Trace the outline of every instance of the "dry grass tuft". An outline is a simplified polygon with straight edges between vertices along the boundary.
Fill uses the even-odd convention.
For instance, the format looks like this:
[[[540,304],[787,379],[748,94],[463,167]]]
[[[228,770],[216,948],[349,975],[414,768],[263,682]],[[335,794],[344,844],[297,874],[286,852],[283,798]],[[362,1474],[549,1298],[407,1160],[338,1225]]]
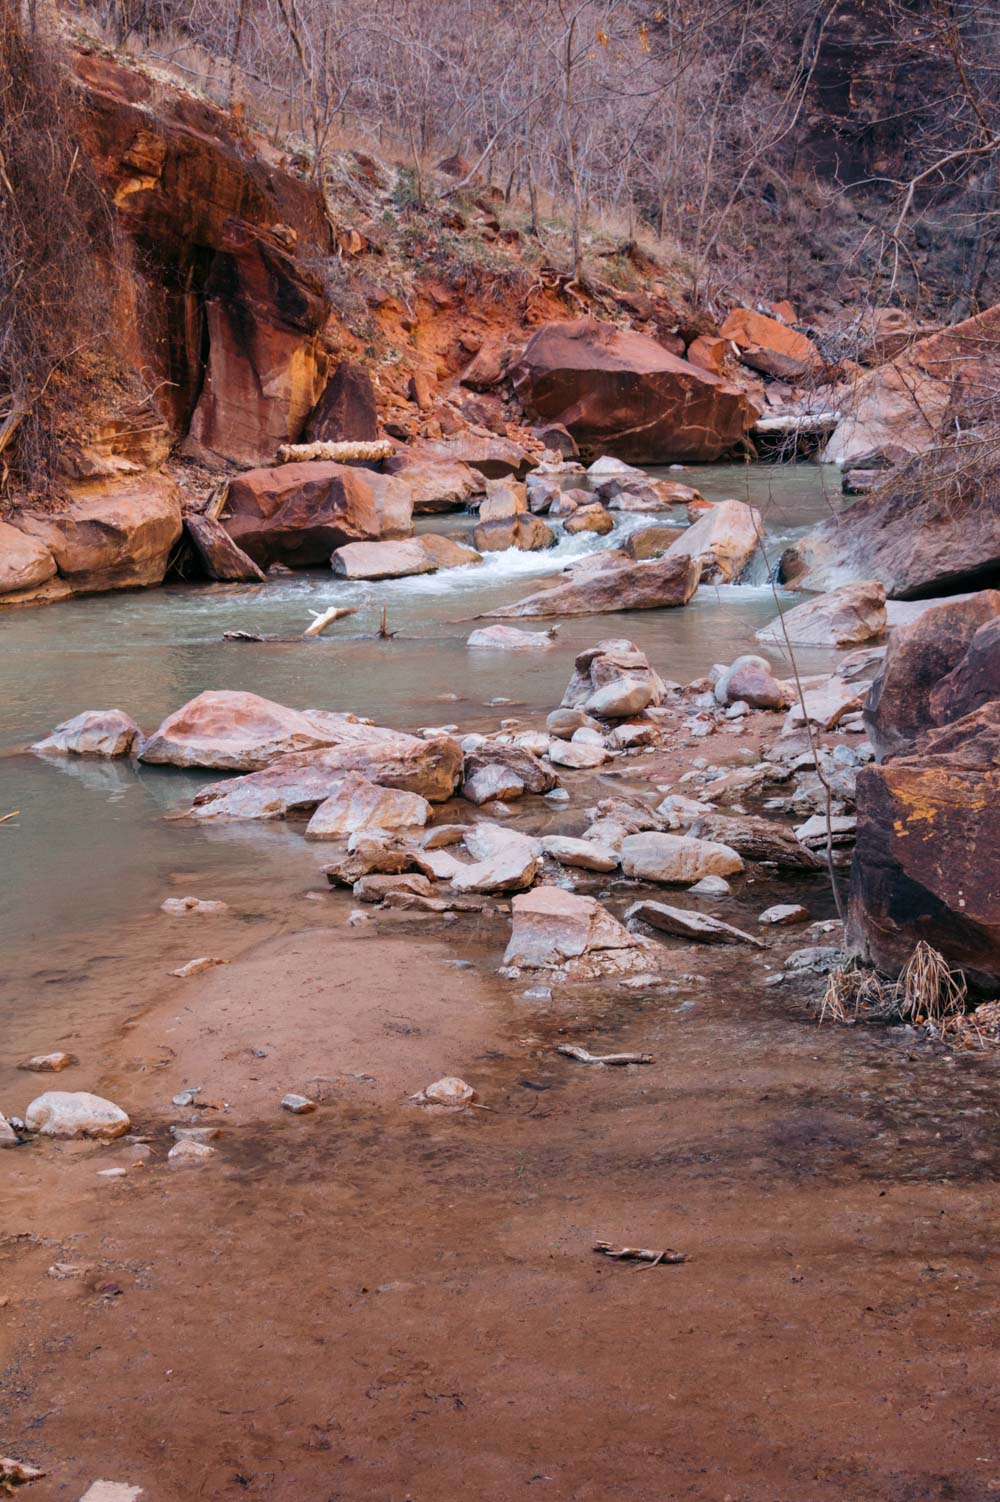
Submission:
[[[864,967],[846,968],[832,973],[820,1004],[819,1023],[829,1020],[841,1023],[860,1020],[927,1026],[945,1037],[957,1019],[965,1018],[967,1003],[967,985],[961,972],[951,968],[942,955],[925,941],[920,941],[897,980],[893,982]]]

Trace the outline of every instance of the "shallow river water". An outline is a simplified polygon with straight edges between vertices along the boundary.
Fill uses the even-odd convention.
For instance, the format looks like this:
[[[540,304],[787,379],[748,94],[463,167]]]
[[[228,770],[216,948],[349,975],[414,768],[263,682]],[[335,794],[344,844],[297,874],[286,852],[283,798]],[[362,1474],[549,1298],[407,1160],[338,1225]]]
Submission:
[[[0,985],[0,1027],[27,1006],[42,1008],[77,962],[100,951],[102,935],[156,909],[168,880],[186,872],[192,890],[217,896],[219,880],[261,893],[270,881],[309,883],[325,857],[282,826],[197,827],[164,819],[213,775],[114,763],[40,760],[23,749],[57,723],[87,708],[121,707],[150,730],[168,713],[205,688],[248,689],[296,707],[350,710],[399,728],[454,722],[465,728],[497,720],[489,701],[502,696],[533,712],[558,705],[576,651],[605,635],[628,636],[640,645],[663,676],[684,681],[755,646],[753,632],[775,614],[775,598],[761,565],[757,584],[702,589],[686,609],[567,619],[551,652],[525,655],[470,650],[465,646],[475,615],[523,596],[582,551],[619,545],[627,532],[665,518],[627,516],[607,538],[576,537],[543,554],[492,554],[482,566],[397,581],[350,585],[318,570],[259,586],[179,587],[97,596],[2,616],[0,667],[0,814],[20,809],[18,818],[0,827],[0,936],[6,963]],[[837,475],[817,466],[704,467],[684,475],[712,500],[734,495],[754,501],[763,511],[772,563],[789,536],[828,515],[837,497]],[[300,640],[310,612],[334,603],[357,604],[359,610],[318,639]],[[424,520],[420,528],[462,536],[472,518],[448,516]],[[255,644],[222,641],[224,631],[240,629],[287,638]],[[396,637],[384,642],[375,635],[383,606]],[[828,654],[804,654],[805,670],[828,666]],[[524,628],[541,630],[549,623],[528,621]]]

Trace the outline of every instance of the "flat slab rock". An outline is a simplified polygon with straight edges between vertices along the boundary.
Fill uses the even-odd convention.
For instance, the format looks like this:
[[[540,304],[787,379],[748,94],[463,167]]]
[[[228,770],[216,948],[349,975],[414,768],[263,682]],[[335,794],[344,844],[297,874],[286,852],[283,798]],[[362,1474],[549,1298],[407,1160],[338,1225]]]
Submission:
[[[512,933],[503,961],[504,966],[532,969],[558,967],[569,961],[586,956],[593,958],[624,951],[631,959],[648,944],[627,929],[594,899],[550,885],[540,885],[530,892],[516,896],[512,903]]]
[[[761,940],[721,920],[692,910],[676,908],[654,901],[645,900],[634,903],[625,911],[626,922],[641,921],[663,932],[703,942],[721,944],[745,944],[758,949],[764,948]]]
[[[548,631],[542,632],[526,632],[517,628],[496,625],[475,630],[469,636],[467,646],[471,648],[518,651],[527,650],[546,650],[555,645],[555,636]]]
[[[617,852],[609,846],[585,839],[560,836],[544,836],[541,840],[542,851],[564,865],[604,873],[615,871],[619,864]]]

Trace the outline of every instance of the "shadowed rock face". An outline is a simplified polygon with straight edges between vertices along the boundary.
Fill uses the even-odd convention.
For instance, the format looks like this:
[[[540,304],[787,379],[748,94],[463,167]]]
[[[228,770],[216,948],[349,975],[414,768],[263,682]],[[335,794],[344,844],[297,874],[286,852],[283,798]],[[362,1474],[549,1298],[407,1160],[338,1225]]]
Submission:
[[[370,372],[364,367],[347,361],[338,366],[326,384],[314,409],[307,420],[304,436],[307,441],[372,441],[378,437],[376,402]]]
[[[996,700],[955,723],[928,735],[916,754],[860,770],[857,786],[857,841],[852,871],[847,939],[849,951],[889,974],[898,974],[920,940],[927,940],[952,965],[961,967],[974,985],[988,990],[1000,987],[1000,704]]]
[[[899,628],[892,634],[883,664],[865,703],[865,724],[878,758],[910,754],[923,733],[976,707],[965,700],[964,673],[961,682],[955,679],[980,628],[1000,619],[1000,591],[989,590],[953,603],[946,602],[924,612],[911,625]],[[981,685],[980,701],[1000,695],[1000,680],[994,675],[991,686]],[[979,673],[975,663],[968,666],[970,695]],[[983,668],[987,665],[990,653],[983,653]],[[953,704],[958,715],[948,713]]]
[[[526,410],[539,419],[562,423],[572,434],[585,457],[606,452],[633,462],[663,462],[667,460],[715,460],[741,440],[758,415],[744,393],[725,380],[665,351],[655,340],[586,317],[574,321],[544,325],[533,337],[511,373],[519,397]]]

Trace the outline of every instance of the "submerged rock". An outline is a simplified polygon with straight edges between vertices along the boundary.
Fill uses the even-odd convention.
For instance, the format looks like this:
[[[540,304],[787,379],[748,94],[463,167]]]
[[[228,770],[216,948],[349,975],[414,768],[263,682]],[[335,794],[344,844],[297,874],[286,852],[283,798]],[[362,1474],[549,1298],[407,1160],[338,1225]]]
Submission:
[[[516,628],[497,625],[475,630],[469,636],[467,646],[471,648],[488,648],[494,650],[547,650],[555,644],[555,637],[549,632],[525,632]]]
[[[88,757],[116,758],[130,755],[142,735],[140,727],[124,712],[118,709],[95,711],[86,711],[57,726],[49,736],[32,746],[32,750],[41,754],[61,754]]]
[[[665,608],[686,605],[696,591],[701,575],[700,563],[691,558],[668,554],[652,561],[619,563],[586,571],[569,582],[536,593],[519,602],[488,612],[496,618],[541,617],[606,613],[628,610]]]

